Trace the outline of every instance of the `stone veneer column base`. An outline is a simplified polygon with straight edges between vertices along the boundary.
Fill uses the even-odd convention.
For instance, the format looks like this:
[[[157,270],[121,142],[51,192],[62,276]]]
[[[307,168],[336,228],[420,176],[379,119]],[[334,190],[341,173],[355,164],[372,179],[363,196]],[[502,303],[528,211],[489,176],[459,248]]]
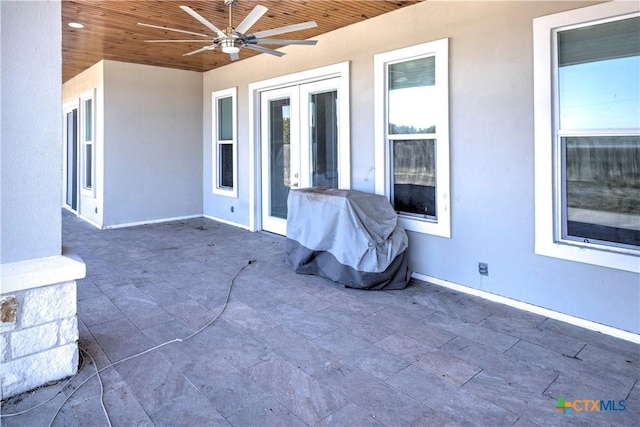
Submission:
[[[4,399],[32,389],[53,381],[65,378],[75,374],[78,367],[78,352],[77,295],[76,280],[85,276],[85,263],[67,250],[62,256],[2,265],[2,279],[0,301],[0,399]],[[41,283],[55,279],[54,283]]]

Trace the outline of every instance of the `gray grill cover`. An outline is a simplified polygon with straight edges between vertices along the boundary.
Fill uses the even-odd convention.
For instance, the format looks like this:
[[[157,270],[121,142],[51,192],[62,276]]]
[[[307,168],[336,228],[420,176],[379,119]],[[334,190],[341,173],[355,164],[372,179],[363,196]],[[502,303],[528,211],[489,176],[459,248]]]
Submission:
[[[285,262],[297,273],[319,275],[353,288],[376,290],[406,288],[409,277],[406,254],[408,239],[405,230],[398,225],[396,214],[386,197],[352,190],[340,190],[328,188],[311,188],[290,191],[288,198],[287,235],[285,247]]]

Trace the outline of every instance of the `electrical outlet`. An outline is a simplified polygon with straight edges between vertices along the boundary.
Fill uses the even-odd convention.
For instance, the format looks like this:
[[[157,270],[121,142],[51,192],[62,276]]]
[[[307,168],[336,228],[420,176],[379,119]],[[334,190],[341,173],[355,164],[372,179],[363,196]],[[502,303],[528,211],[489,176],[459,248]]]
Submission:
[[[488,263],[480,262],[478,265],[478,271],[480,275],[489,276]]]

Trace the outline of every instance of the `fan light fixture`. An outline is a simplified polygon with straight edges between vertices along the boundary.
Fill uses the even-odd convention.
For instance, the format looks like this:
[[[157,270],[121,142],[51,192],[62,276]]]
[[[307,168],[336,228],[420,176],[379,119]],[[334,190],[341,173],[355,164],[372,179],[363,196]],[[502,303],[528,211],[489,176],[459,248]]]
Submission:
[[[229,24],[224,31],[216,26],[190,7],[185,5],[180,6],[181,9],[210,30],[210,34],[166,27],[152,24],[138,23],[138,25],[187,34],[204,38],[199,40],[195,39],[185,40],[145,40],[145,42],[159,43],[204,43],[208,45],[184,54],[183,57],[213,50],[220,46],[222,52],[229,54],[231,61],[236,61],[240,59],[238,54],[240,50],[246,49],[281,57],[286,53],[262,46],[263,45],[316,45],[316,40],[276,39],[271,39],[266,37],[297,31],[304,30],[317,27],[317,22],[311,21],[289,25],[268,30],[259,31],[254,33],[248,33],[249,29],[267,12],[267,8],[257,4],[250,13],[234,28],[233,23],[233,7],[239,0],[224,0],[224,4],[229,7]]]
[[[221,43],[222,47],[221,48],[222,52],[229,54],[234,54],[239,52],[240,48],[235,44],[235,40],[230,38],[228,39],[223,39]]]

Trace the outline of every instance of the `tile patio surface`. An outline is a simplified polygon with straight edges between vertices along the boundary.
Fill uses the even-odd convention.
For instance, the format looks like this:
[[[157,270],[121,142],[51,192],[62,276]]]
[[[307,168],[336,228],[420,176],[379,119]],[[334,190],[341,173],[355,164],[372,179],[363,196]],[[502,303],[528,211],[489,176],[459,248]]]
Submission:
[[[2,426],[48,426],[59,407],[67,400],[52,424],[56,426],[108,426],[101,404],[98,376],[88,379],[98,369],[171,340],[190,336],[216,316],[223,306],[232,277],[251,260],[255,260],[237,275],[226,310],[214,323],[184,342],[174,342],[101,371],[104,404],[113,426],[408,426],[505,425],[528,426],[578,425],[590,426],[639,425],[640,421],[640,346],[574,326],[415,280],[406,290],[376,292],[347,289],[321,278],[296,275],[283,264],[283,238],[261,233],[252,233],[202,218],[115,230],[97,230],[65,212],[63,216],[63,242],[85,259],[88,277],[78,282],[79,346],[93,356],[95,364],[85,355],[83,367],[60,394],[63,382],[9,399],[2,407],[3,414],[24,410],[55,396],[51,401],[21,416],[2,418]],[[625,400],[625,411],[571,412],[565,414],[555,409],[559,398],[614,401]]]

